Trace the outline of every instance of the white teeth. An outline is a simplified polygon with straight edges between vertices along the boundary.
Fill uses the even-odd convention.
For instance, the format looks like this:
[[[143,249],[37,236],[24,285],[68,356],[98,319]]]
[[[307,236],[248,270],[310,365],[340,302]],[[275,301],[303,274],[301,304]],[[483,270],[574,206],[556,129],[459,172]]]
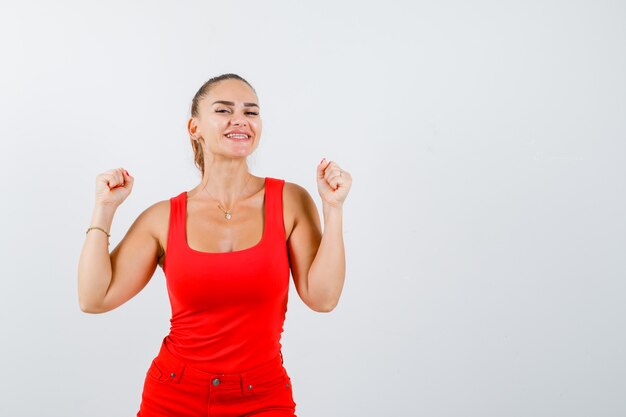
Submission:
[[[246,139],[248,138],[248,135],[244,134],[227,134],[229,135],[225,135],[229,138]]]

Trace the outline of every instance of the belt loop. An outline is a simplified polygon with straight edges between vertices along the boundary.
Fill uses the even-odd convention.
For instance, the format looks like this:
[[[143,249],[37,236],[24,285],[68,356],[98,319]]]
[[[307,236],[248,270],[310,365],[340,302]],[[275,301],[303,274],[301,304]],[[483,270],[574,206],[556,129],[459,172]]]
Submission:
[[[283,356],[282,351],[281,349],[280,354],[281,360],[281,364],[284,364]]]

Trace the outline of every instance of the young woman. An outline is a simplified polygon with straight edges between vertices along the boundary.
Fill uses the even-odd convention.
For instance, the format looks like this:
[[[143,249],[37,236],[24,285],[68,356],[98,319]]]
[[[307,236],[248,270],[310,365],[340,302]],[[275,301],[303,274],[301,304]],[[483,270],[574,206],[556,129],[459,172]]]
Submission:
[[[314,200],[302,186],[280,179],[255,176],[248,171],[247,158],[259,145],[262,127],[258,97],[250,84],[237,74],[225,74],[208,80],[194,96],[187,128],[202,180],[195,188],[154,204],[141,213],[112,252],[108,251],[109,232],[115,211],[131,192],[134,178],[121,167],[97,175],[95,207],[80,258],[78,270],[78,294],[81,311],[88,313],[103,313],[121,306],[145,287],[159,264],[163,268],[172,309],[171,328],[146,374],[138,417],[164,416],[296,416],[291,380],[283,365],[280,339],[286,312],[290,270],[298,294],[304,303],[316,312],[330,312],[338,303],[345,278],[345,258],[342,231],[342,207],[351,185],[351,176],[334,162],[323,159],[317,166],[317,185],[323,206],[324,234]]]

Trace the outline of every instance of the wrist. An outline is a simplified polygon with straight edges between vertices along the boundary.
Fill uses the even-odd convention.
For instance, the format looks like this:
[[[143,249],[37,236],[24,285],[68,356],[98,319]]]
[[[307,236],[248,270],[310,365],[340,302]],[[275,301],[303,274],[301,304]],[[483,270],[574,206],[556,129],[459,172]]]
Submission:
[[[343,205],[341,204],[337,205],[323,204],[323,213],[325,218],[328,217],[341,216],[343,211]]]
[[[93,209],[93,214],[94,218],[97,217],[101,217],[103,216],[108,217],[112,217],[115,213],[117,209],[117,207],[115,206],[103,204],[96,204]]]
[[[115,212],[115,207],[109,206],[104,206],[96,205],[93,210],[92,216],[88,227],[99,227],[104,229],[108,234],[110,230]]]
[[[96,226],[90,226],[86,231],[86,235],[87,235],[92,231],[102,232],[106,235],[107,239],[107,243],[108,247],[110,244],[110,240],[109,242],[110,236],[110,234],[104,229],[100,227]]]

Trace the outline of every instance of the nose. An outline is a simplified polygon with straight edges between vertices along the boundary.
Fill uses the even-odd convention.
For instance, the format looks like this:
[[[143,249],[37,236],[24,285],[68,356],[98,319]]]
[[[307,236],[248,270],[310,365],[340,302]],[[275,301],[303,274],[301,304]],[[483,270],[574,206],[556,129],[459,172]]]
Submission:
[[[244,118],[240,117],[234,117],[231,121],[232,124],[236,126],[245,126],[247,125],[247,121]]]

